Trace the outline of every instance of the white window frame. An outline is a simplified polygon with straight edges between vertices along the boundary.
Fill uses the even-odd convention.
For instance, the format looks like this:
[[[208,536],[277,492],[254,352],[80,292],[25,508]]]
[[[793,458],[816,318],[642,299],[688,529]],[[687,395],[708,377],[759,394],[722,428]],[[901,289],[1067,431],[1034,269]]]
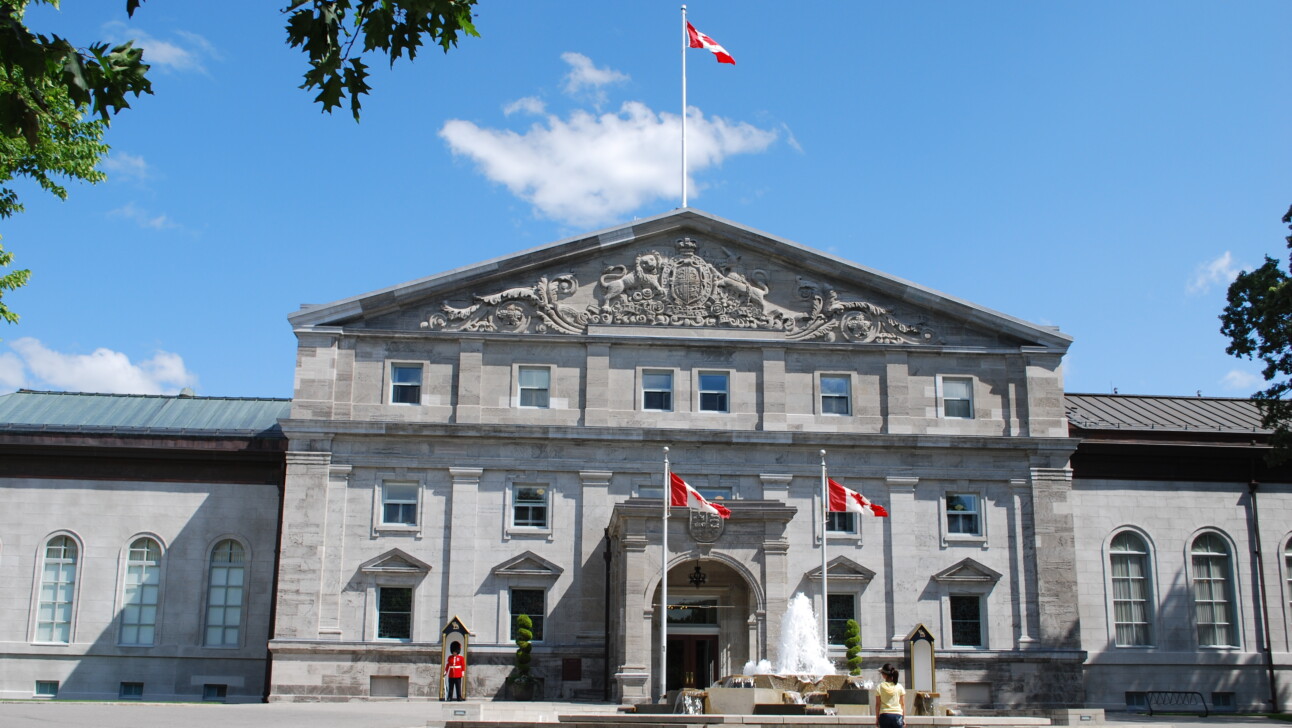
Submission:
[[[506,489],[506,500],[505,505],[507,532],[509,536],[524,535],[548,535],[552,534],[553,514],[553,506],[552,487],[550,483],[537,481],[526,478],[510,480]],[[517,494],[520,489],[536,489],[543,500],[541,506],[545,514],[545,523],[538,525],[517,524],[516,514],[519,508],[529,508],[540,507],[537,503],[530,501],[518,502]]]
[[[1156,591],[1154,578],[1155,572],[1152,547],[1144,533],[1132,528],[1122,528],[1117,530],[1107,542],[1105,562],[1108,573],[1106,592],[1108,599],[1108,621],[1110,642],[1118,649],[1141,649],[1153,647],[1156,633]],[[1119,557],[1128,560],[1139,556],[1143,574],[1138,577],[1143,598],[1119,598],[1118,582],[1126,582],[1130,585],[1129,592],[1134,593],[1134,575],[1119,576],[1116,561]],[[1118,616],[1118,603],[1141,601],[1145,622],[1120,622]],[[1121,641],[1121,625],[1131,628],[1142,626],[1145,636],[1144,642]],[[1113,548],[1115,544],[1126,536],[1136,538],[1141,551],[1131,551]]]
[[[815,380],[817,414],[822,416],[835,417],[851,417],[855,414],[854,378],[851,372],[824,371],[816,373]],[[846,381],[846,395],[841,395],[834,393],[826,394],[824,381],[828,379],[833,380],[842,379]],[[832,401],[842,398],[848,412],[843,413],[826,411],[826,397],[830,397]]]
[[[40,548],[39,568],[35,598],[33,643],[66,645],[75,642],[79,571],[84,559],[84,549],[80,539],[68,532],[57,532],[44,539]],[[50,547],[57,539],[61,555],[50,561]],[[54,600],[45,599],[47,584],[53,585]],[[51,566],[56,567],[56,580],[50,582],[47,577]],[[66,555],[69,542],[74,553],[69,563]],[[43,625],[49,625],[48,638],[42,640]],[[65,620],[59,617],[60,613],[65,613]],[[50,619],[44,618],[48,612]],[[55,639],[61,635],[64,639]],[[59,634],[65,630],[65,635]]]
[[[638,369],[638,408],[644,412],[676,412],[677,404],[678,370],[674,369],[655,367],[643,367]],[[668,408],[648,408],[645,403],[648,392],[662,392],[667,390],[657,389],[647,389],[646,382],[647,376],[666,374],[670,377],[670,385],[668,390],[669,404]]]
[[[204,594],[201,646],[206,649],[239,649],[244,642],[246,634],[248,593],[250,584],[250,569],[251,559],[250,550],[242,539],[231,536],[225,536],[215,540],[206,553],[206,573]],[[235,543],[241,550],[241,561],[215,562],[216,551],[227,542]],[[234,563],[241,565],[236,568],[241,582],[236,585],[239,590],[239,603],[229,601],[228,589],[230,577],[235,573]],[[225,610],[237,607],[238,618],[235,626],[227,623],[228,611],[220,611],[220,624],[212,624],[216,609]],[[211,644],[210,633],[212,629],[223,629],[221,641],[217,644]],[[221,604],[212,603],[218,589],[226,589]],[[236,630],[234,644],[227,641],[230,629]]]
[[[157,644],[161,610],[163,565],[166,550],[160,539],[150,534],[141,534],[131,538],[125,549],[124,570],[122,577],[121,607],[117,632],[119,647],[151,647]],[[156,546],[156,560],[136,558],[137,552],[136,545],[146,540]],[[146,629],[151,630],[150,639],[144,640],[140,636]],[[135,630],[135,640],[127,640],[127,630]]]
[[[409,584],[377,584],[373,590],[373,640],[378,642],[407,643],[414,641],[416,634],[416,590],[414,586]],[[382,613],[381,600],[383,591],[394,589],[406,590],[409,596],[408,615],[408,637],[380,637]]]
[[[519,408],[532,409],[552,409],[553,366],[549,365],[523,364],[517,364],[514,368],[514,375],[515,389],[513,394],[515,406]],[[528,371],[534,372],[541,371],[546,373],[547,381],[546,386],[542,388],[532,387],[526,387],[522,381],[522,375]],[[544,403],[540,405],[532,404],[524,404],[525,392],[543,392]]]
[[[945,647],[952,649],[972,650],[977,649],[985,649],[989,646],[988,623],[987,613],[988,609],[986,594],[971,591],[967,592],[958,591],[948,593],[945,601],[947,612],[947,633],[945,637]],[[959,644],[955,642],[954,610],[952,604],[952,599],[973,599],[977,601],[978,607],[978,624],[979,640],[977,644]]]
[[[693,411],[711,414],[729,414],[732,410],[732,389],[733,373],[729,370],[702,369],[695,372],[695,390],[696,394]],[[704,399],[706,394],[720,394],[725,405],[720,409],[708,409],[704,407]],[[721,376],[725,382],[724,387],[721,391],[713,389],[705,389],[703,385],[704,377]]]
[[[944,545],[951,542],[968,542],[985,544],[987,540],[986,500],[984,492],[975,488],[958,487],[947,489],[939,499],[939,527],[942,533]],[[972,497],[977,501],[977,511],[978,533],[951,533],[950,516],[955,512],[949,510],[948,498],[953,496]]]
[[[826,532],[829,537],[833,538],[837,536],[855,536],[860,532],[859,523],[859,514],[852,512],[843,511],[845,512],[828,512],[828,516],[826,520]],[[846,528],[836,528],[836,525],[846,524]]]
[[[976,387],[976,380],[973,376],[955,375],[938,375],[936,382],[938,414],[939,418],[946,419],[970,420],[975,419],[974,415]],[[952,398],[947,395],[947,382],[964,383],[968,386],[968,415],[952,415],[947,412],[947,402],[962,402],[967,400],[959,397]]]
[[[1200,649],[1240,649],[1242,645],[1242,633],[1240,619],[1241,609],[1238,599],[1239,592],[1237,578],[1236,550],[1231,542],[1217,531],[1202,531],[1190,538],[1187,544],[1188,572],[1190,591],[1192,598],[1192,616],[1195,626],[1196,643]],[[1226,571],[1223,575],[1224,602],[1227,607],[1229,621],[1224,624],[1228,624],[1228,644],[1213,644],[1204,642],[1202,633],[1204,626],[1222,624],[1217,622],[1202,623],[1199,618],[1199,609],[1198,588],[1200,579],[1206,579],[1209,583],[1218,581],[1212,577],[1200,575],[1194,555],[1209,556],[1221,556],[1212,552],[1195,552],[1197,542],[1208,536],[1223,545]],[[1218,599],[1206,600],[1210,604],[1218,603]]]
[[[378,514],[377,521],[379,530],[420,531],[422,519],[422,486],[420,482],[395,479],[383,480],[378,484]],[[402,507],[412,505],[413,517],[413,523],[402,521],[387,521],[387,505],[400,506],[401,511],[406,510]],[[412,489],[412,500],[408,499],[407,495],[397,498],[393,497],[392,489]]]
[[[390,361],[387,366],[387,404],[399,406],[420,406],[424,400],[425,388],[426,366],[425,362],[403,361]],[[415,386],[409,383],[396,382],[395,377],[396,369],[400,368],[410,369],[414,368],[418,369],[417,394],[415,402],[402,402],[397,400],[396,395],[397,387],[410,387]]]

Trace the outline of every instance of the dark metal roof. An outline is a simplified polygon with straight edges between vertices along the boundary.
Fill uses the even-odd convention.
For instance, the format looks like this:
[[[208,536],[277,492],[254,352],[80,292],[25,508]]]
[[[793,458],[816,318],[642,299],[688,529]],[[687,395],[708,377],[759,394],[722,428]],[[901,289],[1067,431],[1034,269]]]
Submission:
[[[290,415],[291,400],[287,399],[104,394],[20,390],[0,397],[0,430],[15,431],[47,430],[60,431],[228,435],[283,437],[277,421]]]
[[[1261,424],[1261,415],[1255,403],[1249,399],[1171,396],[1085,394],[1066,393],[1065,408],[1070,425],[1084,430],[1241,433],[1270,434]]]

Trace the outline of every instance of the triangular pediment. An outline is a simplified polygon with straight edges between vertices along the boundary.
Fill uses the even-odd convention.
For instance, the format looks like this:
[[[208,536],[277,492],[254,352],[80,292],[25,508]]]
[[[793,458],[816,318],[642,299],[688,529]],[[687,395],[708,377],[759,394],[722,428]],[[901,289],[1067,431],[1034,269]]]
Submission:
[[[340,327],[447,334],[462,332],[562,336],[722,336],[796,342],[864,345],[1017,347],[1026,346],[1065,351],[1072,340],[1055,328],[1035,325],[789,241],[692,209],[683,209],[329,304],[305,307],[288,317],[295,327]]]
[[[868,583],[874,578],[875,572],[844,556],[840,556],[830,560],[827,564],[830,582],[845,582]],[[810,581],[820,581],[822,569],[818,566],[805,574]]]
[[[948,568],[933,575],[933,579],[941,583],[958,584],[995,584],[1003,575],[970,558],[965,558]]]
[[[558,578],[563,572],[562,567],[530,551],[525,552],[494,567],[493,574],[500,576],[520,576]]]
[[[392,549],[361,564],[360,571],[367,573],[396,574],[427,574],[431,569],[430,565],[414,557],[399,549]]]

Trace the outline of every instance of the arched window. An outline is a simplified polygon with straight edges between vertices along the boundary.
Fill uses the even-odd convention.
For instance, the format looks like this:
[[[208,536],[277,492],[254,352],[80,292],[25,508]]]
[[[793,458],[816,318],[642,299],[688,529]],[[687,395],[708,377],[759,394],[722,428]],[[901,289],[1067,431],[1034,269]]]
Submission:
[[[37,622],[36,641],[41,642],[70,643],[78,548],[75,540],[68,536],[56,536],[47,543],[44,556]]]
[[[1115,628],[1115,642],[1117,646],[1142,646],[1152,644],[1152,612],[1148,550],[1144,540],[1137,534],[1128,531],[1118,534],[1112,541],[1109,548],[1112,584],[1113,616]]]
[[[1226,542],[1216,534],[1208,533],[1195,538],[1191,550],[1196,621],[1200,646],[1237,646],[1237,633],[1234,618],[1233,577],[1230,553]]]
[[[131,543],[128,553],[123,595],[119,643],[123,645],[150,646],[154,644],[159,600],[161,547],[156,540],[142,536]]]
[[[237,647],[239,642],[244,593],[245,563],[243,546],[235,540],[227,539],[216,544],[211,554],[209,571],[205,639],[204,644],[208,647]]]

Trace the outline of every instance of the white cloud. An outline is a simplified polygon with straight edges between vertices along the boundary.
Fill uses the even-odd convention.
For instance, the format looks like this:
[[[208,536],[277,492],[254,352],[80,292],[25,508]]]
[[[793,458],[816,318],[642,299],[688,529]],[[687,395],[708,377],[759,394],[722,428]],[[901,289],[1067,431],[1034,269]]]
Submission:
[[[1231,253],[1227,251],[1213,260],[1198,265],[1195,270],[1194,275],[1187,285],[1187,291],[1191,294],[1208,293],[1214,285],[1222,285],[1226,286],[1233,281],[1242,268],[1234,264]]]
[[[176,71],[191,71],[206,74],[205,60],[219,60],[220,56],[213,45],[200,35],[185,31],[176,31],[177,40],[169,40],[158,38],[140,29],[132,28],[119,20],[104,25],[104,33],[111,43],[123,43],[132,39],[136,46],[144,49],[143,61],[153,66]]]
[[[174,394],[183,387],[196,385],[198,377],[187,370],[179,354],[162,351],[155,352],[151,358],[133,364],[126,354],[101,347],[90,354],[67,354],[51,350],[35,338],[25,337],[11,342],[9,346],[17,355],[6,353],[0,356],[0,384],[8,384],[14,373],[12,369],[17,359],[17,386],[36,386],[33,382],[40,382],[42,386],[63,390],[108,393],[157,394]]]
[[[512,193],[532,204],[541,215],[572,225],[587,226],[612,222],[656,199],[680,196],[680,115],[654,111],[641,102],[625,102],[617,113],[593,114],[579,109],[564,119],[550,114],[523,132],[484,128],[465,120],[449,120],[439,132],[454,153],[472,159],[488,179],[506,186]],[[687,125],[690,174],[721,164],[728,156],[765,151],[778,137],[777,131],[757,128],[751,124],[704,116],[699,110],[691,107]]]
[[[544,102],[538,98],[530,96],[522,98],[510,103],[503,107],[504,113],[509,116],[519,112],[535,115],[541,115],[545,113],[546,108]]]
[[[158,230],[172,229],[180,227],[164,214],[154,215],[138,207],[131,201],[122,207],[109,211],[108,216],[117,217],[132,221],[140,227]]]
[[[128,179],[144,180],[148,178],[150,173],[149,165],[143,157],[120,151],[114,151],[103,163],[103,168],[109,172]]]
[[[26,378],[22,361],[16,354],[9,352],[2,352],[0,356],[0,394],[14,391],[26,385]]]
[[[1240,370],[1230,370],[1221,380],[1221,386],[1228,391],[1239,391],[1250,393],[1263,386],[1265,381],[1261,375]]]
[[[574,52],[565,52],[561,57],[571,68],[564,79],[564,91],[573,97],[585,91],[591,92],[594,101],[599,104],[604,103],[605,99],[604,86],[629,80],[628,75],[608,67],[599,68],[585,55]]]

